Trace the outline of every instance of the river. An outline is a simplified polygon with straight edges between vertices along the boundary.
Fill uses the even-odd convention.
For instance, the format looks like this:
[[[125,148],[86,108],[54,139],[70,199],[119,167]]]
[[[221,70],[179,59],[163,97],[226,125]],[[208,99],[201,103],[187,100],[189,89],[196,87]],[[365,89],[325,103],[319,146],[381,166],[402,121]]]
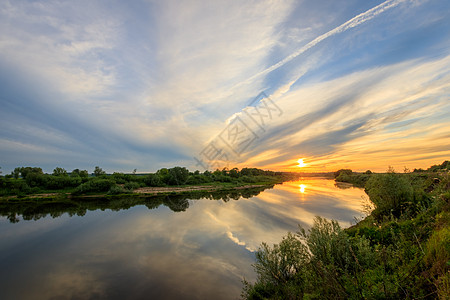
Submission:
[[[20,214],[12,218],[0,216],[0,299],[239,299],[243,278],[253,282],[256,276],[251,265],[255,260],[255,252],[263,241],[271,244],[279,242],[288,231],[296,231],[299,223],[308,229],[316,215],[337,220],[345,228],[362,216],[364,190],[346,185],[337,187],[334,181],[328,179],[306,178],[298,181],[285,183],[263,191],[256,195],[235,195],[216,200],[210,198],[177,200],[167,199],[154,205],[137,205],[123,208],[103,206],[77,214],[54,210],[51,214],[43,212],[33,213],[32,217]]]

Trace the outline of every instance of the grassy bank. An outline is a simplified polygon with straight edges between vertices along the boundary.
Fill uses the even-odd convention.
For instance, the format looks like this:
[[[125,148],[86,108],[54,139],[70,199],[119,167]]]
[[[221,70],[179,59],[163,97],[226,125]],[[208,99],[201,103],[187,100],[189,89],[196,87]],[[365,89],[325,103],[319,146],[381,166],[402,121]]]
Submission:
[[[256,255],[255,270],[258,276],[257,282],[253,283],[244,282],[243,297],[249,299],[446,299],[450,293],[450,185],[449,164],[445,162],[439,167],[433,166],[433,171],[429,170],[407,173],[395,173],[392,169],[383,174],[347,174],[343,177],[341,172],[335,177],[360,184],[363,177],[365,189],[374,207],[372,213],[356,225],[343,230],[337,222],[327,220],[317,217],[312,228],[306,230],[300,227],[297,233],[289,233],[279,244],[273,245],[262,244]]]

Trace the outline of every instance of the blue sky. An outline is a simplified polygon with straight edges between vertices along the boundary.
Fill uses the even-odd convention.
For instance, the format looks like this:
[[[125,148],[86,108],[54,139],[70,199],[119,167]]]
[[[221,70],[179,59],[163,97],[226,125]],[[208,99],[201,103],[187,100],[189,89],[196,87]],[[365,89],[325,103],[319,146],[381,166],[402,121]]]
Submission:
[[[251,166],[280,170],[296,170],[296,161],[302,157],[307,164],[306,171],[331,171],[341,168],[384,170],[390,165],[402,172],[403,167],[426,167],[450,158],[450,3],[444,0],[326,1],[14,1],[0,0],[0,165],[4,174],[19,166],[40,166],[49,173],[57,166],[71,170],[75,168],[92,170],[97,164],[107,171],[146,172],[177,165],[186,166],[191,170],[203,168],[195,158],[211,168],[218,166]],[[245,128],[247,137],[241,135],[239,144],[230,140],[230,129],[239,131]],[[251,102],[261,92],[265,93],[262,101]]]

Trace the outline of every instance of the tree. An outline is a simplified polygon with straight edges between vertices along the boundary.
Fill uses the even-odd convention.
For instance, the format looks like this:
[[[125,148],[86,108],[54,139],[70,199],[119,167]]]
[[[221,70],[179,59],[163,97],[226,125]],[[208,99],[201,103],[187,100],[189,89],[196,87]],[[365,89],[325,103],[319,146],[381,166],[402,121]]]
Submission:
[[[106,172],[102,170],[103,169],[98,166],[96,166],[94,172],[94,176],[98,177],[99,176],[106,174]]]
[[[14,171],[14,176],[16,176],[16,173],[19,172],[20,172],[21,176],[25,179],[29,173],[35,173],[39,175],[43,175],[43,172],[41,168],[37,167],[19,167],[21,168],[16,168]],[[19,171],[16,171],[17,170]]]
[[[169,180],[169,170],[166,168],[161,168],[163,169],[159,169],[156,173],[156,175],[160,177],[161,181],[167,184]]]
[[[14,178],[17,179],[19,178],[21,170],[22,169],[18,167],[17,166],[11,174],[11,176],[12,174]]]
[[[189,176],[189,172],[185,167],[181,167],[177,166],[178,167],[170,168],[168,171],[168,184],[173,185],[181,185],[185,184]]]
[[[74,169],[70,174],[71,177],[80,177],[80,170],[78,169]]]
[[[82,170],[79,172],[79,176],[82,178],[86,178],[90,175],[89,174],[87,170]]]
[[[343,174],[346,175],[352,175],[352,173],[353,173],[351,169],[341,169],[339,170],[334,173],[334,177],[336,178]]]
[[[234,178],[238,178],[239,176],[239,170],[238,168],[234,168],[230,170],[229,171],[229,176]]]
[[[56,167],[53,171],[53,176],[67,176],[67,172],[64,168]]]

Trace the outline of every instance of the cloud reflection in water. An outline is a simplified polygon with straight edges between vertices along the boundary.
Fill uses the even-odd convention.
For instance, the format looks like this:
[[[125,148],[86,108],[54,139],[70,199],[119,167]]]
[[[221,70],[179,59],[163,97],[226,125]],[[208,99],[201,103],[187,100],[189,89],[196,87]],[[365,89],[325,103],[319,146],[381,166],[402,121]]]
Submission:
[[[221,200],[189,200],[188,208],[181,212],[174,212],[164,205],[151,210],[142,205],[119,211],[89,211],[84,217],[64,215],[57,219],[43,218],[37,221],[22,221],[16,224],[9,224],[5,218],[0,219],[0,231],[9,233],[0,237],[0,281],[6,283],[1,293],[7,298],[35,299],[62,298],[83,298],[96,297],[100,299],[146,299],[150,298],[167,299],[179,298],[188,299],[228,299],[238,297],[242,286],[241,281],[243,277],[251,281],[255,278],[251,265],[254,261],[254,254],[261,242],[278,243],[286,231],[296,231],[298,223],[309,228],[315,215],[336,219],[344,226],[348,226],[355,216],[360,216],[362,190],[354,188],[338,189],[333,180],[305,179],[276,186],[248,199],[242,198],[225,202]],[[37,232],[29,229],[38,225],[41,231]]]

